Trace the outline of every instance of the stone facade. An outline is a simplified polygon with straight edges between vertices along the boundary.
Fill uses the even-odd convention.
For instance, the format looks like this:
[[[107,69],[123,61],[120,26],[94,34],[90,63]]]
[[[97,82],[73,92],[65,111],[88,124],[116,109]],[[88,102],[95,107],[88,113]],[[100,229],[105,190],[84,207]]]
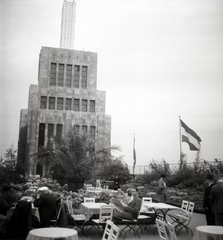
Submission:
[[[77,126],[81,129],[89,131],[97,131],[96,144],[96,148],[103,145],[110,146],[111,132],[111,116],[105,114],[105,105],[106,95],[105,91],[101,91],[97,90],[97,53],[48,47],[42,47],[39,59],[38,85],[31,85],[29,92],[28,110],[21,110],[20,124],[20,128],[27,125],[27,135],[26,158],[27,166],[25,170],[27,174],[38,174],[36,156],[31,156],[37,152],[39,146],[46,146],[52,135],[59,135],[63,138],[70,127]]]

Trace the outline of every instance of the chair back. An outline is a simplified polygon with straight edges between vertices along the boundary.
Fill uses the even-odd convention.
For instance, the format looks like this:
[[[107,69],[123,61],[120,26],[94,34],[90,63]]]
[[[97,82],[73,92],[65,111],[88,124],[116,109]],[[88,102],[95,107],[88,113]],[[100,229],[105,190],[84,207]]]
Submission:
[[[66,202],[67,208],[70,215],[73,215],[74,213],[72,205],[72,202],[71,201],[67,199]]]
[[[188,210],[188,206],[189,202],[185,200],[182,201],[181,209],[185,210],[186,212]]]
[[[95,203],[93,202],[95,202],[95,198],[84,198],[84,203],[91,202]]]
[[[192,212],[193,214],[195,204],[193,202],[189,202],[188,211],[187,210],[188,214],[188,217],[192,217]]]
[[[54,219],[50,220],[50,225],[54,226],[55,228],[57,225],[61,214],[62,206],[61,208],[61,203],[58,203],[56,215]]]
[[[102,222],[106,222],[108,220],[112,220],[113,214],[113,206],[111,205],[104,205],[106,206],[101,206],[100,208],[99,221]]]
[[[143,197],[142,200],[142,202],[147,202],[152,203],[152,198],[150,197]]]
[[[171,240],[177,240],[177,235],[176,234],[174,225],[173,225],[168,222],[167,224],[168,232],[169,230]]]
[[[157,219],[156,220],[156,224],[158,231],[160,239],[161,240],[168,240],[168,237],[166,229],[166,223],[164,221]]]
[[[120,233],[119,230],[118,225],[117,227],[114,223],[113,225],[110,233],[110,237],[109,240],[118,240],[119,234]]]
[[[108,220],[107,219],[106,226],[106,227],[103,234],[102,240],[118,240],[119,233],[119,229],[112,221]]]

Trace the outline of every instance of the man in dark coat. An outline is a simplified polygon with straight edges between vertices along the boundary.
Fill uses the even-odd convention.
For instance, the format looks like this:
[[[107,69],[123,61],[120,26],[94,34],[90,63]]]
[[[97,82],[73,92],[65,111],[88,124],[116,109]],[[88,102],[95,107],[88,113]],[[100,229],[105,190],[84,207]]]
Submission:
[[[41,227],[45,227],[49,226],[50,222],[50,220],[54,218],[56,214],[56,199],[53,195],[49,193],[49,189],[46,187],[42,187],[38,189],[37,197],[38,198],[34,200],[34,206],[37,207],[38,207],[40,216],[41,226]]]
[[[207,187],[205,190],[203,202],[203,208],[205,209],[205,213],[206,217],[207,225],[215,225],[215,221],[214,212],[212,210],[210,202],[210,198],[211,190],[214,185],[214,178],[212,174],[208,174],[207,177],[206,182],[208,186]]]
[[[211,190],[211,195],[210,199],[211,201],[211,205],[214,210],[215,218],[215,225],[222,226],[223,226],[223,174],[220,174],[218,177],[218,179],[217,184],[214,185]]]
[[[113,221],[115,222],[119,222],[124,219],[131,220],[136,219],[140,210],[142,202],[143,201],[139,198],[138,193],[136,189],[132,189],[132,193],[133,197],[132,201],[126,206],[122,206],[123,212],[118,212],[114,213],[113,217]]]

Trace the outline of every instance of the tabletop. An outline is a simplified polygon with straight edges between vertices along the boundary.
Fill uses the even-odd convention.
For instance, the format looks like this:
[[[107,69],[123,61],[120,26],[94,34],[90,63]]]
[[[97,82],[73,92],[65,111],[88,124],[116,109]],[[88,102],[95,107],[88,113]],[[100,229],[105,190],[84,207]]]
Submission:
[[[151,202],[153,203],[148,202],[144,202],[143,204],[148,207],[156,209],[179,209],[179,207],[164,203],[159,203]]]
[[[100,207],[104,205],[108,205],[105,203],[97,203],[91,202],[87,202],[85,203],[81,203],[81,212],[82,214],[86,214],[86,220],[88,220],[92,214],[99,214],[100,210]]]
[[[197,227],[195,232],[193,240],[223,240],[223,226],[215,226],[210,225],[206,226],[201,226]]]
[[[33,230],[30,231],[26,239],[27,240],[78,240],[78,235],[77,231],[72,229],[66,228],[62,228],[56,227],[58,228],[54,228],[50,227],[52,228],[41,228]]]

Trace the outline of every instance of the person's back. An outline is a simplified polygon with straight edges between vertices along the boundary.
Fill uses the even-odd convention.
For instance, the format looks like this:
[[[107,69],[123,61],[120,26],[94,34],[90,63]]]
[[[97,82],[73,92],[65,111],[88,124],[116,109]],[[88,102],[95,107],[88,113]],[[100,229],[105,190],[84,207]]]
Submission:
[[[56,214],[56,199],[53,195],[46,191],[44,191],[40,194],[39,198],[35,199],[34,204],[34,206],[39,208],[39,212],[40,216],[41,226],[48,226],[50,222],[50,220],[54,218]],[[39,192],[41,192],[41,187],[40,190]]]
[[[216,225],[223,226],[223,175],[222,173],[219,177],[217,184],[212,187],[211,192],[211,196],[210,198],[212,206],[214,210],[215,216],[215,223]]]

